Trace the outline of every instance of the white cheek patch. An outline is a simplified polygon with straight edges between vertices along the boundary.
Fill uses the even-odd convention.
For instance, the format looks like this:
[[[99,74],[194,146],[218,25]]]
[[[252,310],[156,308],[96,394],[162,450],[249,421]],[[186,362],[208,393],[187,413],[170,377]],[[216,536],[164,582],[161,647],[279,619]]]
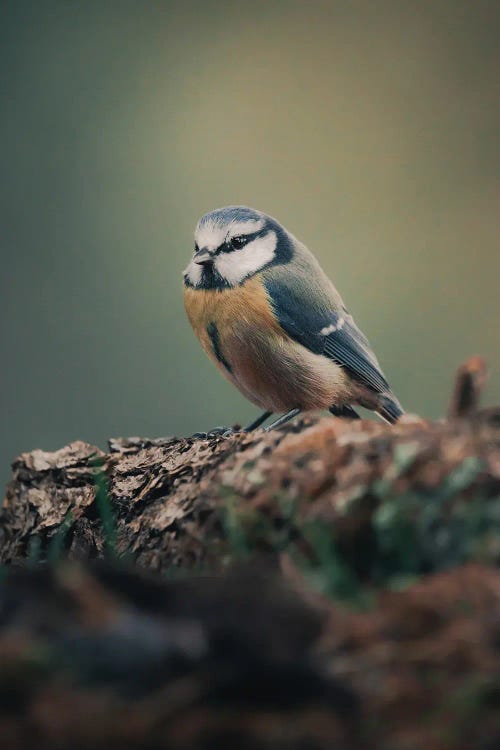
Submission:
[[[223,253],[217,256],[215,266],[219,274],[231,285],[236,285],[240,283],[247,277],[257,272],[273,260],[275,256],[275,252],[277,244],[277,237],[275,231],[270,231],[263,236],[257,238],[245,246],[242,250],[238,250],[228,253]]]
[[[191,285],[196,286],[201,282],[202,272],[202,267],[198,264],[196,264],[193,259],[183,272],[189,281]]]
[[[209,221],[196,228],[195,233],[195,240],[198,247],[210,250],[215,250],[223,244],[228,236],[234,237],[235,236],[249,234],[259,231],[263,228],[265,223],[263,219],[251,220],[238,222],[234,222],[220,226]]]

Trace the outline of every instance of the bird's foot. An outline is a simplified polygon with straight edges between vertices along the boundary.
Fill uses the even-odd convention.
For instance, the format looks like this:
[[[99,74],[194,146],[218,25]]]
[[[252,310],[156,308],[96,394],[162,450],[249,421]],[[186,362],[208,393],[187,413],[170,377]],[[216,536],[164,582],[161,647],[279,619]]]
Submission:
[[[206,432],[198,432],[194,433],[191,437],[197,439],[207,439],[215,437],[229,437],[234,434],[235,434],[241,430],[237,426],[233,427],[223,426],[218,426]]]
[[[345,405],[340,407],[330,406],[329,411],[332,415],[340,418],[344,418],[358,420],[362,417],[349,405]]]

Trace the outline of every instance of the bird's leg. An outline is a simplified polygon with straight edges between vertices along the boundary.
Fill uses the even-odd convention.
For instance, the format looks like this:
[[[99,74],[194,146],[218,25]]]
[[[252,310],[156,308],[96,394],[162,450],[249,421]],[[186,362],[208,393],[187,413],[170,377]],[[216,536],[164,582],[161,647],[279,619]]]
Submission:
[[[359,414],[349,405],[344,406],[340,407],[331,406],[328,411],[334,416],[342,418],[359,419],[361,418]]]
[[[264,421],[265,421],[272,415],[272,411],[267,411],[263,413],[247,426],[244,431],[246,432],[250,432],[256,429],[262,425]]]
[[[265,428],[266,432],[270,431],[285,424],[291,420],[300,413],[301,410],[298,408],[296,408],[291,410],[277,419]]]

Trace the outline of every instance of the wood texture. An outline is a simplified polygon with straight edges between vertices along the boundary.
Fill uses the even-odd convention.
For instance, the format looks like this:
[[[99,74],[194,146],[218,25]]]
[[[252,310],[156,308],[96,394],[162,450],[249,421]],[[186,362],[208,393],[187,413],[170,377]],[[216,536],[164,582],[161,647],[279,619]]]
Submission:
[[[0,518],[0,556],[5,565],[0,583],[0,743],[11,749],[37,748],[157,748],[205,750],[222,747],[256,750],[361,750],[492,750],[500,745],[500,409],[478,410],[478,398],[485,379],[483,365],[475,358],[460,368],[447,419],[432,423],[407,415],[396,425],[308,416],[278,432],[154,440],[136,438],[111,440],[108,452],[79,441],[51,454],[38,449],[17,458]]]

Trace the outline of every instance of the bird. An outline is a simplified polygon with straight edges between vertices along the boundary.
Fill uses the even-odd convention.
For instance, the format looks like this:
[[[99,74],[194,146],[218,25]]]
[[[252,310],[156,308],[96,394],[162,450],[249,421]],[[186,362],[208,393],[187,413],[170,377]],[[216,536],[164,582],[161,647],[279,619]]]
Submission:
[[[245,429],[249,431],[260,427],[271,415],[280,414],[266,429],[278,428],[303,412],[315,409],[327,409],[337,417],[360,418],[355,406],[367,407],[392,425],[404,413],[400,403],[392,391],[369,343],[346,308],[340,295],[310,250],[274,218],[256,209],[236,205],[216,209],[202,216],[195,227],[193,255],[183,275],[185,309],[190,323],[204,350],[226,378],[250,401],[265,411]]]

